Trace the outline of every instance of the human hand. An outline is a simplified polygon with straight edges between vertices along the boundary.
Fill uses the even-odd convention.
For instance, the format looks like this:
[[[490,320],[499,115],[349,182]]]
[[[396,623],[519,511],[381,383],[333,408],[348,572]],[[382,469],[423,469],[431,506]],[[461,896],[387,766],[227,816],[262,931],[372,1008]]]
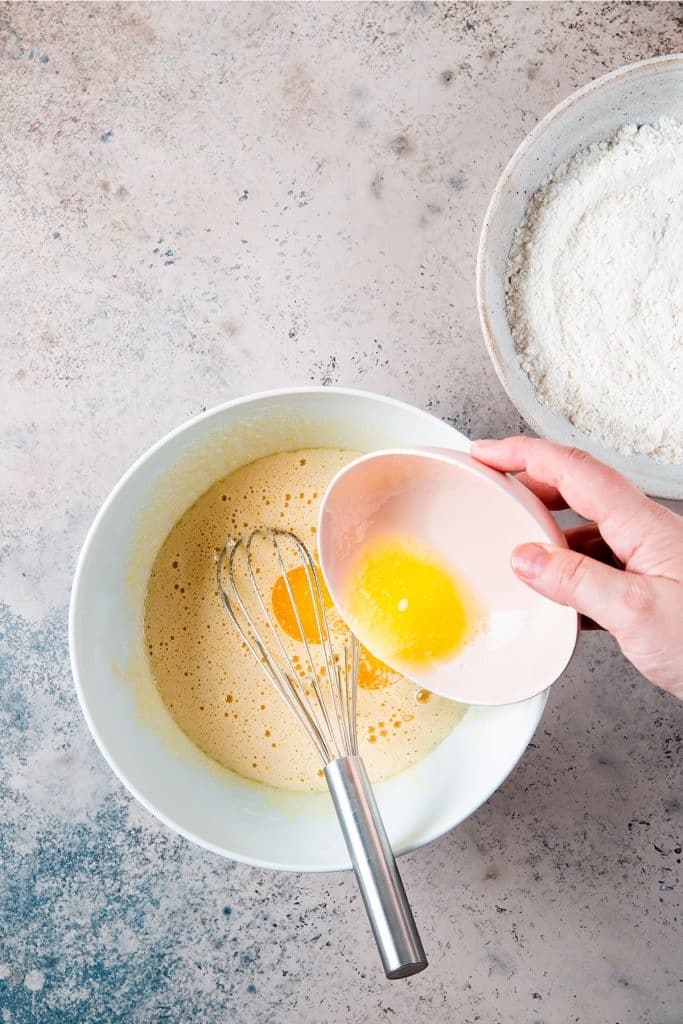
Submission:
[[[513,473],[552,510],[571,508],[590,523],[565,531],[570,549],[533,543],[517,546],[512,555],[512,570],[534,590],[559,603],[571,606],[613,634],[625,655],[647,679],[683,700],[683,518],[650,500],[622,475],[580,450],[524,436],[504,439],[475,441],[471,453],[474,458],[500,471]],[[603,555],[612,556],[610,566],[597,559]]]

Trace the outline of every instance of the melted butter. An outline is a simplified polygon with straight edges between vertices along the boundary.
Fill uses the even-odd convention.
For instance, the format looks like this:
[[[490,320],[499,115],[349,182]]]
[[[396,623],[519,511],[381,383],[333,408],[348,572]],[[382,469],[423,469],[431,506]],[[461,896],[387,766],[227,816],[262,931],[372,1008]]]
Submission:
[[[363,553],[347,584],[348,604],[352,623],[357,625],[373,650],[393,664],[419,666],[455,657],[470,640],[478,627],[478,615],[469,587],[441,562],[437,554],[413,539],[387,537],[374,540]]]
[[[300,640],[304,636],[309,643],[319,644],[323,613],[334,626],[337,634],[341,637],[346,631],[334,608],[332,599],[321,572],[317,572],[318,590],[305,566],[298,566],[277,578],[272,589],[271,601],[274,614],[278,622],[289,638]],[[361,646],[358,682],[360,689],[378,690],[394,684],[402,677],[375,657],[365,648]]]

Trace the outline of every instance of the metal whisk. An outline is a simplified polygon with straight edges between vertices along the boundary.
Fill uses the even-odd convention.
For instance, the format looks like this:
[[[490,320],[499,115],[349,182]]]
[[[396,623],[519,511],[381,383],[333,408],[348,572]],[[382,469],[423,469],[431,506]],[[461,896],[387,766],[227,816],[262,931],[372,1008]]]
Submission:
[[[427,961],[363,761],[358,754],[356,716],[359,657],[359,640],[351,636],[342,653],[335,652],[318,569],[307,547],[295,534],[284,530],[257,528],[245,537],[228,541],[217,559],[217,590],[230,618],[252,655],[300,724],[320,758],[387,977],[393,979],[408,977],[426,968]],[[270,611],[264,581],[268,567],[282,575],[296,626],[287,632]],[[289,575],[293,569],[304,575],[306,602],[295,599]]]

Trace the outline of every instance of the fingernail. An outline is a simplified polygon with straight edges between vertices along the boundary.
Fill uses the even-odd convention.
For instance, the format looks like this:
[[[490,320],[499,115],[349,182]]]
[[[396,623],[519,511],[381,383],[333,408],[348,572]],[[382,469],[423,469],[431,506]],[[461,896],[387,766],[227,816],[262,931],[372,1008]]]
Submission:
[[[513,551],[511,561],[512,567],[516,574],[525,579],[534,579],[541,575],[551,555],[552,548],[547,545],[530,543],[519,546]]]
[[[497,441],[492,439],[480,439],[473,442],[471,448],[472,453],[475,454],[478,452],[484,452],[497,444]]]

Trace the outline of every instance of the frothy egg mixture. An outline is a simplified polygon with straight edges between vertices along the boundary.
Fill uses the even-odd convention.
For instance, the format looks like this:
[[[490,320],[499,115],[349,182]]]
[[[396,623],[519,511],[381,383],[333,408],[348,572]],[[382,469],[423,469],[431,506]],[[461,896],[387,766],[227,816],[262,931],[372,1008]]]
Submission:
[[[188,737],[213,759],[242,776],[285,789],[322,790],[326,787],[320,764],[305,735],[228,620],[215,589],[215,556],[230,535],[237,536],[264,525],[289,529],[303,539],[315,555],[315,534],[320,501],[330,479],[359,453],[340,450],[310,449],[275,454],[255,461],[214,484],[175,524],[155,559],[148,586],[145,609],[145,637],[153,675],[165,705]],[[360,665],[357,719],[360,751],[373,781],[391,777],[422,759],[451,732],[464,713],[464,706],[427,694],[363,650]],[[298,632],[285,579],[276,574],[263,582],[270,595],[272,611],[283,630],[298,641]],[[304,614],[302,623],[311,640],[317,635],[313,624],[306,621],[307,584],[303,568],[289,571],[288,584]],[[328,593],[322,593],[341,649],[346,629],[333,611]]]

